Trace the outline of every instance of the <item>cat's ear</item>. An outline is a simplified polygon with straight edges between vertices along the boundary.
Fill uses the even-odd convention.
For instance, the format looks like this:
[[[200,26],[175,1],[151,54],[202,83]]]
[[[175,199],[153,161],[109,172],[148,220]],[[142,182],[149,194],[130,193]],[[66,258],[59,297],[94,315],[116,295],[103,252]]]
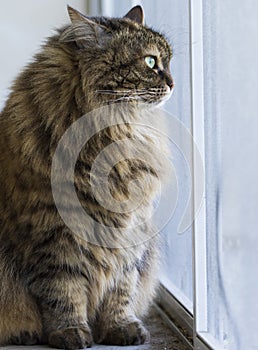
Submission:
[[[84,15],[70,6],[68,5],[67,4],[67,9],[70,19],[72,23],[79,22],[91,21],[90,20],[90,18]]]
[[[144,23],[144,13],[143,8],[139,5],[138,5],[134,7],[123,17],[126,18],[127,18],[139,24],[143,25]]]
[[[80,48],[88,47],[91,43],[97,44],[95,43],[100,43],[103,39],[103,35],[106,29],[106,28],[92,20],[91,18],[84,15],[78,11],[68,5],[67,8],[70,19],[72,23],[71,27],[64,31],[60,38],[60,40],[64,42],[68,42],[75,41]]]

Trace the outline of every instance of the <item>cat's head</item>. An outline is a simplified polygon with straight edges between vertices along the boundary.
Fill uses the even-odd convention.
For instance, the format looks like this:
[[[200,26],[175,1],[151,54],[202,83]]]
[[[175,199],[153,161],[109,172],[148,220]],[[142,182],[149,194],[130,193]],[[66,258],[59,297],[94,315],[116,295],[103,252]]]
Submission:
[[[135,6],[122,18],[88,17],[69,7],[68,10],[71,21],[71,25],[66,28],[60,35],[60,41],[65,44],[72,45],[78,58],[84,87],[86,91],[91,90],[94,94],[95,98],[104,102],[111,102],[124,101],[141,102],[149,104],[158,104],[166,100],[170,97],[173,87],[173,80],[171,76],[169,67],[172,54],[171,48],[164,36],[148,27],[144,26],[144,15],[141,6]]]

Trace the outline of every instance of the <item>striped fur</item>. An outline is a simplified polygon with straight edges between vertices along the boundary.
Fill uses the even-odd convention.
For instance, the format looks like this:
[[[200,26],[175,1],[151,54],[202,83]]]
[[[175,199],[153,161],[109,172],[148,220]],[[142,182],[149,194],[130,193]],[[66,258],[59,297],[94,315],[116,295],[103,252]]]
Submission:
[[[128,101],[136,112],[139,99],[148,104],[157,102],[164,97],[167,85],[173,85],[168,66],[171,54],[170,48],[163,36],[140,23],[141,12],[139,8],[133,9],[126,18],[119,19],[97,18],[88,19],[70,8],[71,25],[59,30],[57,34],[47,40],[41,51],[19,76],[13,84],[11,93],[4,109],[0,115],[0,167],[1,198],[0,203],[0,274],[1,278],[0,299],[0,344],[24,344],[48,343],[52,347],[71,349],[89,347],[92,342],[123,345],[144,343],[149,337],[139,318],[145,314],[155,294],[159,241],[157,237],[135,246],[132,237],[151,236],[152,228],[146,224],[143,232],[136,228],[128,237],[118,236],[114,238],[118,243],[126,239],[132,246],[126,249],[110,248],[93,245],[71,232],[61,219],[53,200],[50,179],[52,158],[60,138],[69,126],[84,114],[105,104]],[[126,137],[131,138],[140,136],[145,139],[147,150],[152,138],[126,125],[109,127],[93,137],[81,152],[75,170],[75,187],[82,206],[97,221],[113,227],[125,227],[133,220],[137,223],[151,208],[156,189],[157,175],[163,171],[157,154],[152,154],[157,163],[156,169],[138,160],[125,160],[118,163],[110,173],[110,188],[114,197],[125,201],[128,197],[128,183],[136,178],[143,182],[149,176],[149,188],[143,211],[134,213],[117,214],[101,207],[92,194],[89,182],[91,165],[97,154],[112,142]],[[143,57],[151,51],[157,56],[163,71],[156,72],[146,67]]]

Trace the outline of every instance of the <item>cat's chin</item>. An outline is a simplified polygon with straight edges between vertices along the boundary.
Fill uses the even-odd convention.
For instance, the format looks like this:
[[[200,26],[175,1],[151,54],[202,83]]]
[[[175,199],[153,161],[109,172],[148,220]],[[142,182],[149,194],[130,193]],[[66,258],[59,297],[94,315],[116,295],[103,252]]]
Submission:
[[[160,107],[164,106],[165,103],[169,100],[172,95],[173,91],[173,89],[171,90],[159,100],[154,102],[149,106],[152,108],[160,108]]]
[[[157,103],[157,106],[160,107],[164,105],[170,98],[172,96],[173,90],[172,90],[168,93],[170,94],[165,95],[164,98]]]

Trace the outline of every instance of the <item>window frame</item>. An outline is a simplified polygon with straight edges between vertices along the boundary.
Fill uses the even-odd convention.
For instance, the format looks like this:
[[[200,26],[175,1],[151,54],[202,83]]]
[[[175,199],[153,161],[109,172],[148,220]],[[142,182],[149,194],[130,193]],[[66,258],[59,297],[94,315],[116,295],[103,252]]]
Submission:
[[[203,201],[200,209],[194,195],[192,205],[193,203],[194,212],[198,211],[193,224],[193,245],[192,249],[193,255],[193,314],[191,314],[185,306],[161,284],[159,288],[158,295],[155,305],[156,309],[164,320],[179,337],[189,349],[198,349],[203,350],[212,349],[202,337],[202,333],[206,333],[208,329],[207,272],[206,211],[206,194],[204,193]],[[202,0],[188,0],[189,12],[190,71],[191,91],[191,105],[192,127],[191,132],[193,136],[193,141],[197,147],[204,162],[205,159],[204,109],[204,84],[203,61],[203,17]],[[115,0],[86,0],[88,12],[88,14],[112,16],[115,4]],[[194,193],[198,183],[198,171],[195,167],[197,155],[193,153],[193,179]],[[128,8],[137,4],[141,5],[141,1],[133,0],[128,0]],[[197,312],[200,318],[196,319]]]
[[[204,187],[203,201],[200,209],[198,200],[194,195],[193,200],[193,212],[197,213],[193,223],[193,294],[194,298],[193,303],[193,315],[168,291],[162,286],[160,286],[158,307],[160,312],[164,319],[168,318],[167,323],[172,323],[171,328],[177,330],[176,332],[189,348],[203,350],[212,349],[202,337],[202,333],[208,333],[208,319],[207,266],[207,244],[206,239],[207,235],[206,228],[206,196]],[[205,140],[204,117],[204,81],[203,58],[203,17],[202,0],[189,0],[189,30],[191,77],[191,96],[192,132],[194,142],[204,162],[205,160]],[[197,154],[194,153],[195,147],[193,147],[193,179],[194,193],[196,193],[198,185],[198,176],[199,171],[195,167],[197,163]],[[204,167],[204,183],[205,181],[205,165]],[[182,332],[182,328],[187,331]],[[197,314],[201,316],[197,318]],[[200,328],[203,331],[199,332]]]

